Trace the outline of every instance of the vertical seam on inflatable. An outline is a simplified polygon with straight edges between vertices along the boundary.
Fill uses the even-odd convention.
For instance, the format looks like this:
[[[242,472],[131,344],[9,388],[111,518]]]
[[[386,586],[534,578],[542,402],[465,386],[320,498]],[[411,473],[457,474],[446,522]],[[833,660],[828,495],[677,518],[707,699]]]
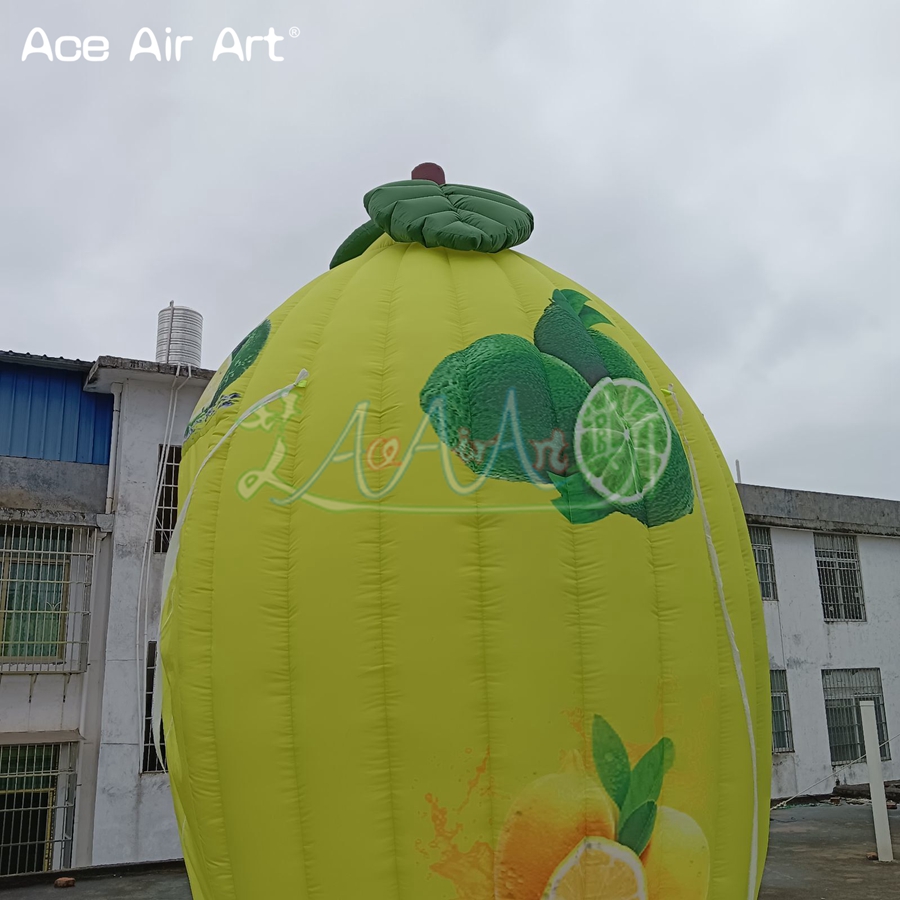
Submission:
[[[496,838],[495,828],[496,820],[494,806],[494,792],[495,786],[493,756],[493,731],[491,725],[491,702],[487,647],[487,637],[484,602],[485,594],[482,568],[483,552],[481,528],[481,513],[478,493],[472,494],[476,510],[474,521],[478,583],[477,593],[481,639],[482,674],[485,715],[485,724],[487,736],[488,809],[488,813],[491,847]],[[453,274],[453,268],[450,251],[444,248],[444,253],[447,264],[449,279],[455,299],[455,307],[459,328],[461,345],[466,346],[466,331],[461,308],[460,297]],[[468,389],[468,371],[466,371],[467,387]]]
[[[574,576],[574,596],[577,619],[576,628],[578,639],[581,702],[582,706],[583,756],[588,753],[588,729],[585,724],[588,716],[587,704],[585,660],[581,580],[579,576],[577,537],[574,530],[577,526],[567,523],[567,529],[569,533],[572,553],[572,568]],[[583,837],[587,837],[587,792],[582,790],[582,827]],[[587,768],[587,763],[583,758],[583,762]]]
[[[510,286],[513,296],[531,335],[530,339],[533,343],[533,334],[537,319],[526,309],[522,302],[521,292],[517,287],[508,271],[508,266],[504,265],[504,261],[523,260],[523,256],[510,250],[490,257],[501,271]],[[547,282],[547,292],[546,303],[550,303],[554,287],[553,283],[542,273],[529,266],[525,268],[533,271]],[[538,311],[537,317],[539,319],[542,311]]]
[[[587,724],[589,714],[587,703],[585,642],[582,610],[583,596],[581,584],[577,534],[573,525],[566,523],[570,541],[574,589],[573,597],[576,614],[576,624],[578,655],[579,681],[582,717],[582,761],[586,769],[592,758],[592,752],[589,745],[589,731]],[[534,326],[531,322],[530,314],[522,305],[520,295],[502,263],[502,256],[493,258],[505,276],[522,313],[533,332]],[[582,791],[582,836],[587,837],[587,828],[588,818],[586,793]],[[547,280],[548,294],[547,302],[550,302],[554,288],[553,283],[542,273],[536,272]],[[513,254],[511,258],[522,258],[517,254]]]
[[[300,744],[298,740],[294,712],[293,682],[289,685],[288,712],[291,728],[291,745],[294,749],[292,754],[291,767],[294,773],[294,781],[298,804],[297,810],[298,828],[300,835],[300,853],[303,858],[302,867],[307,898],[311,893],[312,880],[310,869],[312,863],[307,843],[304,839],[303,810],[305,806],[302,787],[303,781],[298,763],[298,755]],[[331,308],[320,329],[314,352],[310,354],[309,368],[315,371],[315,357],[321,345],[323,335],[343,292],[359,271],[358,265],[348,280],[336,293]],[[288,507],[288,545],[294,532],[294,510],[299,504],[292,503]],[[287,618],[290,625],[291,569],[289,562],[287,569]],[[291,469],[291,485],[296,484],[297,480],[296,464],[299,454],[294,452]],[[284,328],[292,313],[301,307],[299,298],[297,302],[283,319],[280,327]],[[288,631],[288,673],[292,669],[291,635]],[[302,417],[297,428],[303,428]]]
[[[297,795],[299,802],[298,814],[300,822],[300,850],[303,857],[303,877],[306,884],[307,897],[311,894],[313,881],[311,868],[312,864],[311,854],[307,852],[309,845],[304,838],[303,816],[304,801],[300,791],[302,781],[295,751],[293,758],[294,779],[297,785]],[[365,264],[361,256],[357,260],[349,260],[350,263],[358,262],[352,267],[350,276],[339,288],[335,286],[334,299],[329,312],[319,331],[318,339],[315,344],[315,351],[310,355],[309,368],[315,371],[316,355],[320,349],[325,332],[334,315],[334,311],[342,296],[361,272]],[[299,457],[299,453],[294,453],[291,468],[291,484],[297,484],[297,474],[296,467]],[[294,704],[292,696],[289,709],[292,735],[297,735],[294,719]],[[300,301],[305,295],[288,311],[282,322],[280,327],[284,327],[291,316],[300,306]],[[289,529],[293,534],[293,525],[294,509],[301,505],[293,503],[289,505]],[[288,667],[290,668],[291,651],[288,645]],[[300,417],[298,429],[303,427],[304,418]],[[288,569],[288,584],[290,587],[290,569]],[[296,749],[300,744],[295,740],[293,745]],[[386,247],[377,252],[382,252]]]
[[[660,610],[660,597],[659,580],[656,562],[656,545],[657,541],[650,526],[645,524],[650,553],[650,563],[653,576],[654,610],[656,621],[658,648],[657,652],[660,664],[657,703],[660,710],[662,734],[659,738],[666,737],[666,691],[665,686],[666,674],[664,670],[665,659],[663,651],[663,637]],[[662,787],[657,801],[657,812],[662,799]],[[645,515],[650,516],[644,503]]]
[[[180,532],[187,514],[195,487],[205,466],[220,449],[225,446],[228,440],[235,432],[240,424],[251,414],[271,401],[288,393],[295,387],[301,376],[298,376],[292,383],[273,392],[257,401],[239,415],[200,463],[196,471],[191,485],[177,521],[173,535],[174,553],[170,551],[171,569],[168,579],[172,579],[177,559],[177,546],[180,539]],[[212,874],[213,867],[209,865],[210,856],[207,852],[202,828],[191,829],[193,841],[203,858],[203,865],[199,871],[203,872],[204,888],[212,886],[207,878],[215,878]],[[186,762],[182,765],[186,775],[179,780],[187,786],[187,790],[193,809],[197,810],[193,780],[187,771],[188,767]],[[161,617],[166,622],[161,621],[161,629],[173,613],[167,609],[168,587],[167,576],[164,572],[163,608],[161,612]],[[313,285],[321,279],[317,280],[306,287],[310,290],[301,290],[300,295],[294,305],[285,315],[285,321],[299,305],[304,296],[312,291]],[[355,266],[351,275],[341,289],[341,293],[357,275],[361,266]],[[307,868],[308,864],[307,855],[304,851],[304,873],[308,885],[309,879]],[[171,709],[171,705],[177,695],[173,690],[170,694],[170,715],[174,718],[174,713]],[[226,854],[228,851],[227,829],[223,826]],[[164,670],[164,666],[160,665],[162,680],[167,679],[167,674]],[[234,896],[234,879],[232,873],[230,893]],[[251,373],[248,383],[248,389],[252,383],[255,372]],[[216,521],[218,521],[219,505],[217,501],[216,510]],[[212,647],[212,627],[210,627],[210,642]],[[291,707],[291,719],[293,728],[293,707]],[[213,891],[207,900],[211,900],[216,891]],[[220,807],[224,808],[220,795]],[[212,732],[215,738],[215,725]],[[225,819],[223,814],[223,824]],[[212,662],[210,667],[212,671]]]
[[[384,595],[384,543],[383,539],[384,515],[379,503],[376,510],[379,531],[377,544],[378,568],[379,635],[380,639],[382,686],[382,700],[388,769],[391,826],[394,862],[394,869],[397,897],[401,897],[401,887],[395,781],[388,698],[387,654],[386,649]],[[387,360],[387,347],[389,335],[391,313],[394,305],[397,284],[403,261],[412,245],[406,244],[398,262],[397,270],[388,298],[388,309],[385,323],[381,375],[381,393],[379,409],[379,424],[383,412],[384,392],[384,382]]]
[[[209,704],[211,719],[211,729],[213,740],[213,758],[215,762],[215,769],[217,773],[221,771],[218,746],[218,736],[216,728],[215,699],[216,692],[213,686],[214,678],[214,603],[209,604],[209,681],[210,699]],[[222,793],[219,785],[215,791],[216,803],[221,819],[226,859],[230,860],[231,855],[229,847],[227,821]],[[219,516],[221,509],[220,496],[221,490],[215,496],[215,515],[214,520],[216,533],[218,533]],[[214,594],[215,574],[215,551],[210,566],[210,594]],[[233,869],[228,880],[230,889],[228,892],[232,897],[236,897]],[[227,462],[227,451],[222,466],[221,481],[224,481],[224,473]],[[217,879],[214,875],[212,879],[214,888]],[[220,443],[225,446],[224,437]],[[198,471],[194,481],[200,476]]]
[[[753,814],[747,896],[749,900],[755,900],[757,881],[759,830],[759,799],[758,766],[753,720],[742,664],[730,615],[727,608],[723,582],[716,549],[712,538],[711,529],[690,442],[685,434],[684,439],[702,517],[709,555],[715,578],[720,606],[724,620],[731,650],[733,664],[739,685],[744,711],[751,758],[753,793]],[[683,412],[673,384],[669,386],[678,412],[682,430],[684,426]]]
[[[189,490],[183,504],[174,528],[163,576],[163,599],[167,601],[170,585],[177,563],[177,557],[180,550],[180,537],[198,479],[206,465],[233,434],[244,420],[257,410],[263,407],[276,398],[286,395],[306,375],[305,370],[297,376],[294,382],[266,396],[241,413],[204,458],[196,470]],[[196,808],[192,781],[189,775],[183,779],[187,784],[192,803]],[[172,612],[169,608],[170,604],[166,601],[163,613],[167,613],[161,623],[161,628],[167,624]],[[201,854],[207,859],[202,836],[199,831],[194,831],[198,836]],[[166,669],[160,665],[160,674],[167,679]],[[174,696],[170,697],[170,712]],[[205,874],[210,870],[206,867]]]
[[[168,596],[168,588],[174,573],[180,548],[180,536],[191,502],[196,484],[205,466],[232,435],[243,421],[253,412],[266,405],[274,399],[289,392],[300,379],[299,375],[294,383],[270,394],[258,401],[240,415],[236,419],[201,462],[195,474],[174,528],[163,576],[163,596],[165,600]],[[188,776],[182,780],[187,782],[192,802],[196,809],[192,779]],[[194,831],[200,843],[200,849],[205,861],[207,857],[203,843],[202,833]],[[160,671],[164,678],[166,677],[165,669],[161,666]],[[166,617],[166,624],[171,615],[171,610]],[[209,867],[205,867],[205,874],[209,873]],[[227,831],[225,843],[227,849]],[[170,697],[170,713],[172,700]],[[217,502],[217,517],[219,507]]]
[[[294,701],[294,689],[291,617],[292,594],[291,587],[291,568],[290,549],[294,527],[294,511],[298,504],[290,504],[288,507],[287,528],[288,562],[286,569],[286,585],[285,608],[287,626],[287,659],[289,683],[288,688],[288,715],[290,728],[291,766],[294,775],[295,789],[298,805],[297,810],[298,830],[304,887],[303,896],[310,898],[310,856],[307,852],[304,834],[303,810],[305,806],[303,784],[298,759],[300,748],[295,718]],[[337,298],[322,329],[324,330],[337,302]],[[296,451],[297,444],[294,444],[294,466],[299,455]],[[314,352],[310,358],[310,367],[314,369]],[[296,481],[292,465],[292,485]]]

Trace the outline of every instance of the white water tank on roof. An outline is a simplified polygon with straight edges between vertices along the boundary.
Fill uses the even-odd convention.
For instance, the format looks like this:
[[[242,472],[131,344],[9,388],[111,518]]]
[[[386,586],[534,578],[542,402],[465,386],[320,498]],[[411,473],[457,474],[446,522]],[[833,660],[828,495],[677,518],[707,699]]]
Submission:
[[[156,351],[156,362],[176,365],[189,365],[193,367],[201,367],[202,315],[198,312],[185,306],[178,306],[171,304],[159,312]]]

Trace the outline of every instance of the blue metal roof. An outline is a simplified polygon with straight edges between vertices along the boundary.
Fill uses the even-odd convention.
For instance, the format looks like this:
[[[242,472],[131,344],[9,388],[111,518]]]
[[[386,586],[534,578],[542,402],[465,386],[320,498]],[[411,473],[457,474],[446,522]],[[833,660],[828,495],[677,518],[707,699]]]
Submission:
[[[107,465],[109,461],[113,397],[108,394],[83,392],[84,373],[65,369],[9,363],[0,360],[0,456],[20,457]]]

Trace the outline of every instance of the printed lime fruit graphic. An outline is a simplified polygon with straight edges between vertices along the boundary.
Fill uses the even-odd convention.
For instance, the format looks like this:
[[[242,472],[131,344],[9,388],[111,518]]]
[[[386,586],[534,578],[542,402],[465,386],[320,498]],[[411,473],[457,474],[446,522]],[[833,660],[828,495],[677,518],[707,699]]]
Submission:
[[[649,900],[706,900],[710,873],[710,859],[708,842],[698,824],[688,814],[661,805],[657,811],[657,817],[652,839],[642,855],[642,859],[647,878]]]
[[[643,867],[639,858],[629,848],[602,837],[589,837],[582,840],[553,875],[541,900],[648,900],[647,885]]]
[[[515,449],[494,449],[512,391],[518,415],[517,423],[525,440],[549,437],[557,425],[550,384],[541,352],[525,338],[507,334],[485,336],[439,362],[420,394],[420,404],[430,415],[435,429],[446,443],[460,455],[471,469],[480,475],[489,465],[491,477],[513,481],[523,481],[547,477],[525,470]],[[476,453],[466,455],[461,448],[476,441]],[[565,375],[554,372],[554,384],[561,382]],[[578,374],[569,370],[573,381],[581,381]],[[568,390],[579,400],[577,386]],[[510,383],[509,372],[516,372],[515,383]],[[585,397],[589,387],[583,383]]]
[[[613,802],[598,781],[585,771],[580,755],[574,751],[565,760],[563,771],[540,778],[522,790],[512,804],[498,840],[495,872],[497,900],[540,900],[554,872],[585,836],[615,839],[617,812]]]
[[[551,300],[534,327],[533,342],[511,334],[488,335],[439,361],[420,394],[420,403],[440,436],[476,474],[509,481],[550,482],[560,492],[552,504],[573,524],[591,524],[619,511],[653,527],[677,520],[693,510],[693,486],[681,438],[638,363],[608,334],[595,329],[613,324],[588,304],[588,297],[573,289],[553,290]],[[460,453],[460,434],[477,442],[478,452]],[[487,449],[499,444],[495,454]]]
[[[609,502],[629,504],[642,499],[659,481],[668,463],[672,446],[672,432],[665,412],[657,398],[645,384],[632,379],[604,379],[594,387],[582,406],[575,428],[575,452],[579,467],[591,486]]]

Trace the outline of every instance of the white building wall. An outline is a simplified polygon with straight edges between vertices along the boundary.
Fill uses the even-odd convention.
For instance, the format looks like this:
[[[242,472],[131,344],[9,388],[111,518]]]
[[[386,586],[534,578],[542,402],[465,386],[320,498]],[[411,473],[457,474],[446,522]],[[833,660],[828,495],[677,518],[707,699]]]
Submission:
[[[774,753],[772,797],[785,798],[798,794],[829,794],[837,778],[843,783],[862,783],[867,779],[864,763],[839,772],[831,765],[822,682],[822,669],[880,668],[881,672],[889,737],[900,731],[900,538],[861,535],[857,537],[866,613],[866,622],[826,622],[823,617],[812,531],[772,527],[771,533],[779,601],[764,601],[771,668],[786,668],[793,729],[794,753]],[[900,742],[893,742],[891,760],[885,763],[885,779],[900,779]]]
[[[145,700],[143,690],[146,642],[158,634],[164,554],[153,554],[153,534],[150,528],[149,591],[139,607],[140,586],[148,526],[155,518],[155,488],[160,444],[164,443],[172,380],[156,377],[152,379],[128,378],[123,390],[116,477],[116,501],[105,674],[103,690],[92,863],[96,865],[178,858],[182,855],[166,773],[141,773],[144,732]],[[206,383],[196,379],[179,390],[171,442],[180,445],[188,419]]]

